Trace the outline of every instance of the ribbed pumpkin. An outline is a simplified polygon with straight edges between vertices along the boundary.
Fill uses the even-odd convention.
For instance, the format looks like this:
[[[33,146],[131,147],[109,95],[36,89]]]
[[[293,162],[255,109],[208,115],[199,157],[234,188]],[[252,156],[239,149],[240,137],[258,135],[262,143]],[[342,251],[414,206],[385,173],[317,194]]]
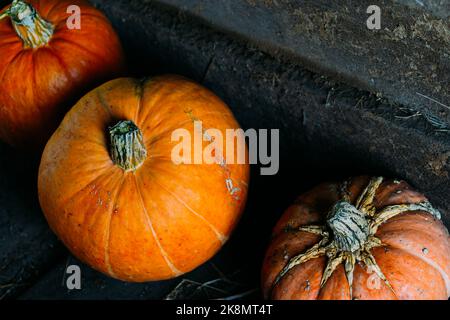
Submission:
[[[119,39],[105,16],[85,1],[79,0],[30,0],[26,2],[21,0],[14,0],[11,5],[3,9],[0,18],[0,139],[12,145],[23,147],[42,147],[58,125],[70,105],[80,98],[86,89],[90,90],[92,85],[96,86],[105,81],[119,76],[124,64],[124,59]],[[80,10],[80,29],[69,29],[67,21],[71,15],[69,7],[76,5]]]
[[[75,256],[100,271],[112,277],[128,281],[147,281],[171,278],[192,270],[212,257],[222,246],[238,221],[246,200],[249,171],[248,164],[231,164],[221,160],[210,164],[175,164],[171,153],[180,142],[172,137],[174,130],[183,129],[192,136],[199,135],[203,148],[211,145],[207,129],[218,129],[225,135],[225,129],[240,129],[230,109],[215,95],[199,85],[178,76],[161,76],[143,81],[125,78],[112,81],[94,90],[77,103],[67,115],[48,143],[43,154],[39,172],[39,200],[50,226]],[[242,150],[248,158],[245,141],[237,139],[234,152]],[[215,148],[212,153],[219,160],[225,151]],[[195,125],[197,121],[202,121],[202,129]]]
[[[389,180],[381,178],[357,177],[341,183],[326,183],[299,197],[295,204],[288,208],[274,229],[273,238],[266,255],[262,272],[262,287],[265,298],[293,300],[326,299],[344,300],[351,299],[406,299],[447,299],[450,294],[450,240],[448,232],[440,220],[440,214],[431,205],[423,195],[411,189],[409,185],[403,181]]]

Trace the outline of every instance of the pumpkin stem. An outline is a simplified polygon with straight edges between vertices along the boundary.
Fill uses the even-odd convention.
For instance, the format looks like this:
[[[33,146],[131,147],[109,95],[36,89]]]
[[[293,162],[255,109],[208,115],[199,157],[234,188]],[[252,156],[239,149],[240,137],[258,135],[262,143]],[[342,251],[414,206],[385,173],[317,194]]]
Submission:
[[[0,20],[8,16],[10,17],[13,26],[17,34],[23,42],[25,48],[37,48],[48,44],[54,32],[54,25],[43,19],[32,5],[20,0],[14,0],[8,9],[0,15]]]
[[[355,252],[363,248],[367,241],[370,234],[369,224],[365,214],[360,211],[353,205],[345,201],[341,201],[336,203],[331,211],[327,221],[327,224],[332,232],[337,248],[343,251],[351,252]]]
[[[138,169],[144,162],[147,157],[147,151],[143,141],[143,136],[141,130],[131,121],[119,121],[118,123],[109,129],[111,148],[110,150],[112,159],[115,164],[127,172],[134,171]]]

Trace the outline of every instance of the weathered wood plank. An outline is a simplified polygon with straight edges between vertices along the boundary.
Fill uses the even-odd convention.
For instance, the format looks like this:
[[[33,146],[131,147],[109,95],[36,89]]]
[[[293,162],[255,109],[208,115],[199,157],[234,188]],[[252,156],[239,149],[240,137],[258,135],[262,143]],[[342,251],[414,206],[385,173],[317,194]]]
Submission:
[[[296,0],[162,0],[150,1],[169,5],[181,13],[197,17],[212,26],[230,34],[237,35],[256,45],[261,49],[275,55],[284,55],[316,71],[340,78],[353,85],[388,97],[391,101],[409,106],[438,118],[450,128],[450,2],[438,0],[419,1],[371,0],[345,0],[341,1],[315,0],[300,1]],[[378,5],[381,9],[381,30],[369,30],[365,24],[369,15],[365,12],[370,5]]]

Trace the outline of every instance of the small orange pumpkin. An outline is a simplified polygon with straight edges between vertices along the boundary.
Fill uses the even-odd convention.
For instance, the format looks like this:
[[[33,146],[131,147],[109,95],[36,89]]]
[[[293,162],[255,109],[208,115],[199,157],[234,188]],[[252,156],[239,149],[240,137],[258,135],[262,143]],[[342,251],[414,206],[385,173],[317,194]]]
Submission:
[[[85,96],[67,115],[46,146],[40,166],[38,183],[40,204],[51,227],[73,254],[96,269],[115,278],[135,282],[167,279],[180,275],[193,269],[212,257],[226,241],[237,222],[245,204],[249,174],[249,164],[232,164],[221,161],[211,164],[175,164],[171,155],[178,143],[172,140],[173,131],[180,128],[195,137],[196,121],[202,121],[202,130],[217,129],[225,134],[225,129],[240,129],[230,109],[215,95],[199,85],[178,76],[162,76],[143,81],[123,78],[106,83]],[[235,152],[243,149],[247,158],[246,142],[238,139]],[[215,149],[213,153],[220,158],[221,150]],[[206,138],[203,147],[210,146]],[[201,131],[200,136],[206,136],[206,132]]]
[[[350,299],[447,299],[450,294],[450,240],[448,232],[440,220],[440,214],[431,205],[423,195],[411,189],[408,184],[402,181],[388,180],[382,178],[356,177],[341,184],[335,183],[326,183],[299,197],[295,204],[288,208],[274,229],[273,238],[266,255],[262,272],[262,287],[265,298],[294,300],[325,299],[343,300]]]
[[[14,0],[11,5],[3,9],[0,15],[0,139],[12,145],[23,147],[42,147],[61,120],[69,103],[73,103],[83,91],[104,81],[118,76],[124,65],[124,57],[118,37],[106,17],[100,12],[83,0],[30,0],[26,2],[21,0]],[[67,21],[71,14],[66,11],[76,5],[80,10],[80,29],[68,27]]]

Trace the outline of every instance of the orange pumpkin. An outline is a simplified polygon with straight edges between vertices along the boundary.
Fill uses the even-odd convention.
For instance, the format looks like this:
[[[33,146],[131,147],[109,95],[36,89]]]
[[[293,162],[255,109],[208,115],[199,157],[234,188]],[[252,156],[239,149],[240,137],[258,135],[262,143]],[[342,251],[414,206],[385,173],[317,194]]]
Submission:
[[[106,83],[85,96],[67,115],[48,143],[43,154],[39,172],[39,200],[50,226],[75,256],[100,271],[115,278],[135,282],[168,279],[192,270],[212,257],[226,241],[237,222],[245,204],[249,174],[248,164],[234,164],[220,161],[210,164],[175,163],[171,155],[180,142],[172,137],[174,130],[180,129],[194,136],[206,137],[209,129],[216,129],[225,134],[225,129],[238,129],[239,125],[228,107],[210,91],[179,76],[162,76],[143,81],[123,78]],[[242,150],[248,156],[244,140],[237,139],[233,153]],[[216,148],[210,153],[219,158],[226,150]],[[202,145],[205,149],[212,144],[204,138]],[[195,121],[202,121],[201,133]]]
[[[21,0],[14,0],[11,5],[3,9],[0,15],[0,139],[12,145],[23,147],[30,146],[43,146],[59,123],[66,110],[64,106],[75,102],[83,91],[93,85],[97,85],[106,80],[118,76],[123,68],[124,60],[122,49],[116,34],[105,16],[85,1],[79,0],[30,0],[26,2]],[[70,6],[77,6],[80,10],[80,29],[73,29],[71,22]]]
[[[440,220],[440,214],[431,205],[423,195],[413,190],[405,182],[380,178],[356,177],[341,184],[335,183],[326,183],[299,197],[295,204],[288,208],[274,229],[273,238],[266,255],[262,272],[262,287],[265,298],[270,299],[304,300],[309,299],[406,299],[447,299],[450,294],[450,240],[448,232]]]

